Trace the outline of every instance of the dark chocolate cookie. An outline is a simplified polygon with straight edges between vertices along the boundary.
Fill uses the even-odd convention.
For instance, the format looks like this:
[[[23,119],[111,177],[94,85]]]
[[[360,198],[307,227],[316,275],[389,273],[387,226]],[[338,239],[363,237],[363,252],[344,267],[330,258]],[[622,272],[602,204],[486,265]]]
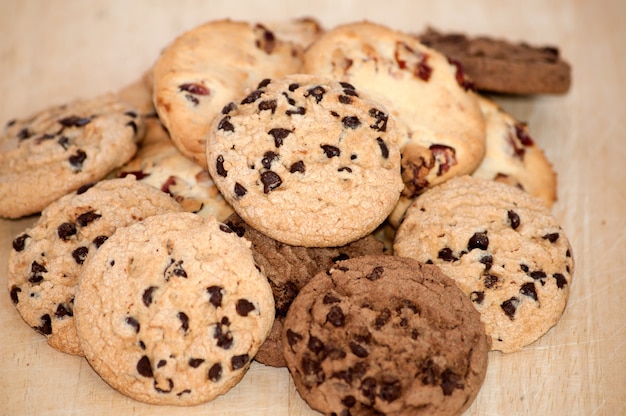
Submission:
[[[485,378],[489,341],[479,317],[470,301],[438,267],[394,256],[365,256],[340,262],[327,272],[319,273],[303,288],[294,301],[284,322],[283,341],[284,354],[298,391],[311,407],[326,414],[343,415],[442,415],[461,414],[472,402]]]

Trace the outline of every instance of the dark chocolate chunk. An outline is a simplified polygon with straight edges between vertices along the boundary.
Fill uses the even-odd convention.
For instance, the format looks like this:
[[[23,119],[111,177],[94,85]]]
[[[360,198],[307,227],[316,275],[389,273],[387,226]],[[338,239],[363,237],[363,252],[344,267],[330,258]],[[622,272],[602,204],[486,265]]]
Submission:
[[[23,291],[18,287],[14,285],[14,286],[11,287],[10,292],[10,296],[13,303],[13,304],[17,305],[19,301],[18,294]]]
[[[42,273],[46,273],[48,272],[46,268],[41,264],[34,260],[31,264],[31,271],[29,276],[28,281],[32,283],[38,283],[42,281],[43,277]]]
[[[543,279],[545,279],[547,276],[545,272],[541,270],[536,270],[538,271],[532,271],[529,273],[530,277],[531,277],[536,280]]]
[[[77,189],[76,194],[79,195],[84,193],[88,190],[95,185],[95,182],[90,182],[92,183],[88,183],[81,186]]]
[[[336,327],[341,327],[345,325],[345,317],[340,307],[335,305],[330,308],[330,310],[327,315],[327,321],[329,322]]]
[[[193,368],[197,368],[206,360],[199,358],[190,358],[188,362],[189,366]]]
[[[386,380],[382,381],[380,386],[378,396],[384,401],[388,402],[392,402],[396,400],[401,397],[402,393],[402,386],[399,380],[393,379],[388,381]]]
[[[376,140],[381,150],[381,154],[384,159],[387,159],[389,156],[389,150],[386,144],[383,140],[382,138],[378,137]],[[353,157],[354,155],[356,159],[356,157],[354,154]]]
[[[23,251],[25,247],[25,243],[26,239],[31,237],[27,234],[22,234],[13,240],[12,245],[13,249],[18,252],[19,252]]]
[[[349,345],[351,352],[355,355],[360,358],[364,358],[368,356],[369,352],[361,345],[355,342],[350,342]]]
[[[48,335],[52,334],[52,325],[51,318],[49,314],[46,314],[40,317],[40,319],[41,324],[42,325],[33,327],[34,330],[43,335]]]
[[[358,117],[354,116],[346,116],[341,120],[344,127],[346,128],[353,129],[353,130],[358,128],[361,124],[361,123]]]
[[[291,130],[283,128],[274,128],[268,131],[269,136],[270,135],[274,138],[274,142],[276,147],[278,148],[279,147],[283,144],[283,140],[291,133]]]
[[[442,380],[441,385],[444,395],[444,396],[448,396],[452,395],[455,389],[464,389],[464,384],[461,382],[462,380],[461,376],[460,376],[450,369],[448,367],[441,375]]]
[[[246,104],[252,103],[258,100],[264,93],[263,89],[258,89],[253,91],[241,101],[241,105]]]
[[[239,299],[237,302],[236,306],[236,310],[239,315],[244,317],[248,316],[248,314],[256,309],[253,303],[249,301],[246,299]]]
[[[128,316],[125,320],[126,323],[134,329],[135,333],[139,333],[140,329],[140,324],[138,320],[136,318]]]
[[[558,232],[554,233],[549,233],[543,236],[542,238],[549,241],[549,242],[554,243],[558,240],[560,235],[559,234]]]
[[[153,300],[153,296],[154,292],[159,288],[156,286],[151,286],[144,290],[144,291],[142,295],[142,299],[145,306],[148,307],[150,306]]]
[[[497,284],[499,280],[498,276],[486,273],[485,272],[483,281],[485,288],[489,289],[494,288]]]
[[[221,363],[217,363],[213,365],[212,365],[208,372],[208,378],[210,381],[217,382],[221,379],[222,371],[222,367]]]
[[[218,124],[217,129],[227,131],[234,132],[234,126],[230,121],[230,116],[226,115],[228,116],[223,117]]]
[[[276,99],[271,99],[273,100],[267,100],[261,101],[258,105],[259,112],[260,111],[265,111],[269,110],[273,115],[275,112],[277,107],[277,103]]]
[[[272,168],[271,167],[272,162],[278,159],[278,155],[272,151],[268,151],[264,153],[263,158],[261,162],[264,168],[268,169]]]
[[[445,247],[438,252],[438,258],[444,261],[449,262],[457,261],[458,259],[453,253],[452,249]]]
[[[237,182],[234,187],[234,191],[236,199],[239,199],[246,195],[247,191],[247,190],[244,186]]]
[[[270,170],[261,173],[260,178],[263,185],[263,190],[266,194],[272,191],[277,188],[282,184],[282,180],[278,174]]]
[[[147,356],[143,355],[141,358],[138,362],[136,368],[139,374],[143,376],[143,377],[152,378],[153,376],[153,372],[150,360]]]
[[[334,146],[330,145],[320,145],[324,152],[328,158],[336,157],[340,156],[341,151],[340,150],[340,149]]]
[[[505,314],[512,320],[514,320],[514,318],[517,308],[519,304],[519,300],[517,297],[513,297],[501,303],[501,307]]]
[[[510,209],[507,213],[507,216],[510,224],[513,229],[517,229],[519,227],[520,223],[520,218],[518,214],[514,211]]]
[[[96,247],[96,249],[100,247],[108,238],[108,236],[102,235],[101,235],[94,238],[93,243]]]
[[[478,232],[474,233],[472,237],[469,239],[467,247],[468,251],[475,249],[486,250],[489,244],[489,240],[487,235],[487,231],[482,232]]]
[[[225,105],[221,111],[222,114],[226,115],[230,113],[232,111],[236,109],[236,104],[233,102],[231,102],[226,105]]]
[[[535,287],[534,283],[530,282],[526,282],[528,283],[523,284],[520,289],[520,294],[531,298],[536,301],[538,301],[537,293]]]
[[[355,397],[351,395],[347,395],[349,396],[345,396],[341,401],[341,403],[345,406],[349,408],[354,407],[357,401]]]
[[[324,95],[326,91],[322,86],[317,86],[310,88],[303,96],[307,97],[311,96],[315,98],[317,105],[322,100]]]
[[[375,108],[371,108],[369,111],[369,115],[375,119],[374,123],[369,126],[370,128],[378,131],[385,132],[386,130],[388,119],[388,115],[385,113]]]
[[[82,265],[84,262],[87,256],[89,251],[88,247],[82,246],[81,246],[73,250],[71,254],[73,258],[77,264]]]
[[[470,300],[478,304],[482,304],[484,300],[485,296],[485,295],[483,291],[475,291],[470,293]]]
[[[323,351],[324,351],[325,346],[323,342],[318,338],[312,335],[310,335],[309,340],[307,344],[307,349],[316,354],[316,355]]]
[[[72,317],[73,315],[73,311],[71,307],[67,305],[63,304],[59,304],[55,312],[55,318],[61,319],[67,316]]]
[[[292,347],[303,339],[302,335],[299,334],[295,332],[290,329],[287,329],[286,334],[287,340],[289,345]]]
[[[85,151],[78,149],[75,154],[71,155],[68,159],[68,160],[70,164],[71,165],[78,170],[82,169],[83,164],[86,159],[87,159],[87,155]]]
[[[224,167],[224,159],[222,155],[218,155],[216,159],[216,170],[219,176],[226,177],[227,177],[227,172]]]
[[[385,269],[381,266],[377,266],[369,273],[365,276],[368,280],[372,281],[377,280],[381,277]]]
[[[64,241],[65,241],[69,240],[71,236],[75,235],[77,232],[76,226],[74,224],[66,222],[66,223],[61,224],[57,229],[57,234],[60,239]]]
[[[222,294],[223,288],[219,286],[211,286],[207,288],[207,292],[209,293],[209,301],[213,306],[217,307],[221,307],[222,303],[223,293]]]
[[[83,227],[100,218],[101,218],[101,215],[96,213],[92,210],[93,211],[88,211],[78,216],[76,220],[79,225]]]
[[[567,281],[564,275],[560,273],[554,273],[553,276],[555,278],[557,286],[559,289],[563,289],[563,288],[567,283]]]
[[[241,355],[233,356],[231,359],[231,366],[232,370],[237,370],[243,368],[249,361],[249,355],[247,354],[243,354]]]
[[[289,169],[290,173],[301,172],[299,173],[304,173],[305,171],[305,166],[303,161],[301,160],[292,164]]]

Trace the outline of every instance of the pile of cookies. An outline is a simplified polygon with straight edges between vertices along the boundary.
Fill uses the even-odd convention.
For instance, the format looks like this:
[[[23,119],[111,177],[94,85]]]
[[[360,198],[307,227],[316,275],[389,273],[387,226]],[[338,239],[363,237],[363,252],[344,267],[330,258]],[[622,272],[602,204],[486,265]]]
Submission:
[[[153,404],[196,405],[225,393],[243,377],[252,360],[275,367],[288,367],[299,393],[311,407],[326,414],[460,414],[471,405],[485,378],[489,351],[516,352],[539,338],[558,322],[567,302],[574,264],[568,239],[549,211],[557,196],[555,171],[524,125],[476,90],[477,83],[465,73],[463,62],[436,49],[435,31],[410,35],[370,22],[354,22],[326,30],[312,18],[265,24],[224,20],[210,21],[175,38],[139,80],[117,92],[44,110],[30,118],[10,121],[0,139],[0,217],[13,218],[42,213],[35,224],[15,237],[10,255],[8,287],[11,299],[25,321],[59,351],[83,356],[107,383],[130,398]],[[499,82],[497,92],[556,92],[540,90],[522,91]]]

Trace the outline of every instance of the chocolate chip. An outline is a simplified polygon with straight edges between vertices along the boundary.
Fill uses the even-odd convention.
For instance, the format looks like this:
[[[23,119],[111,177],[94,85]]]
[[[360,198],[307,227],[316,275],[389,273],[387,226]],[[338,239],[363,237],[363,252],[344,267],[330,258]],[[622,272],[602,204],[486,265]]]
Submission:
[[[261,37],[257,39],[255,43],[258,48],[264,50],[267,54],[271,54],[275,47],[276,43],[275,35],[269,30],[264,26],[260,24],[256,24],[255,29],[260,32]]]
[[[370,272],[365,276],[368,280],[373,281],[378,280],[382,275],[385,269],[381,266],[375,266],[371,272]]]
[[[554,273],[553,276],[555,278],[557,286],[559,289],[563,289],[563,287],[567,284],[567,280],[563,274],[559,273]]]
[[[275,153],[271,151],[266,151],[263,158],[261,162],[264,168],[268,169],[272,168],[271,167],[272,162],[278,159],[278,155]]]
[[[283,140],[291,133],[291,130],[283,128],[274,128],[268,131],[269,136],[270,135],[274,138],[274,142],[276,147],[278,148],[279,147],[283,144]]]
[[[213,365],[212,365],[208,372],[208,378],[210,381],[217,382],[221,379],[222,371],[222,367],[221,363],[217,363]]]
[[[344,105],[350,104],[352,103],[352,99],[350,96],[344,95],[339,95],[338,97],[338,101],[342,104],[346,104]]]
[[[19,301],[18,294],[23,291],[18,287],[14,285],[14,286],[11,287],[10,294],[11,299],[13,303],[13,304],[17,305]]]
[[[482,232],[478,232],[474,233],[472,237],[469,239],[467,247],[468,251],[475,249],[486,250],[489,244],[489,240],[487,235],[487,231]]]
[[[75,235],[77,232],[77,230],[74,224],[66,222],[66,223],[61,224],[57,229],[57,234],[58,236],[61,240],[65,241],[69,240],[71,236]]]
[[[227,131],[234,132],[234,126],[230,121],[230,116],[226,115],[228,116],[223,117],[218,124],[217,129]]]
[[[328,158],[336,157],[340,156],[340,149],[334,146],[330,145],[320,145],[324,152]]]
[[[87,124],[91,121],[91,118],[87,117],[72,116],[68,116],[57,121],[63,126],[66,127],[81,127]]]
[[[529,273],[530,277],[531,277],[536,280],[543,279],[545,279],[547,276],[545,272],[541,270],[536,270],[538,271],[532,271]]]
[[[245,228],[242,226],[238,226],[233,223],[230,221],[229,220],[226,224],[231,231],[232,232],[233,232],[239,237],[243,237],[245,233]],[[226,230],[222,230],[225,231],[226,233]]]
[[[32,283],[38,283],[42,281],[43,279],[42,273],[46,273],[48,272],[46,268],[42,265],[39,263],[35,261],[34,260],[31,264],[31,271],[29,276],[28,281]]]
[[[391,317],[391,313],[390,309],[386,308],[384,308],[381,312],[375,319],[373,325],[375,329],[379,330],[385,325],[388,323]]]
[[[490,270],[493,264],[493,256],[489,254],[487,254],[480,258],[479,262],[485,265],[485,271],[486,271]]]
[[[451,249],[447,247],[442,249],[438,252],[438,258],[444,261],[449,262],[457,261],[459,259],[458,258],[454,256],[452,249]]]
[[[304,97],[308,97],[311,96],[315,98],[317,105],[322,100],[324,95],[326,91],[322,86],[317,86],[310,88],[304,95]]]
[[[213,306],[217,307],[221,307],[222,303],[223,293],[222,294],[223,288],[219,286],[211,286],[206,289],[209,294],[209,301]]]
[[[239,315],[244,317],[248,316],[248,314],[256,309],[253,303],[249,301],[246,299],[239,299],[237,302],[236,306],[236,310]]]
[[[178,260],[170,259],[170,263],[164,271],[164,277],[165,281],[169,281],[172,275],[173,276],[184,278],[188,278],[187,274],[182,265],[184,261],[182,260]]]
[[[199,358],[190,358],[188,361],[188,365],[193,368],[197,368],[206,360]]]
[[[80,149],[78,149],[75,154],[70,156],[68,160],[71,165],[78,170],[82,169],[83,164],[87,157],[87,156],[86,152]]]
[[[231,366],[232,370],[237,370],[242,368],[248,363],[249,359],[249,358],[248,354],[243,354],[241,355],[233,356],[231,359]]]
[[[559,238],[559,233],[549,233],[545,235],[542,238],[549,241],[551,243],[555,243]]]
[[[346,128],[353,129],[353,130],[358,128],[361,124],[361,123],[358,117],[354,116],[346,116],[341,120],[344,127]]]
[[[164,367],[167,363],[167,361],[163,359],[162,359],[158,361],[156,368],[160,368]]]
[[[347,395],[349,396],[345,396],[341,401],[341,403],[345,406],[349,408],[353,407],[356,403],[357,402],[355,397],[351,395]]]
[[[485,275],[484,273],[484,278],[483,283],[486,288],[490,289],[496,286],[499,280],[500,279],[496,276],[491,274],[486,273]]]
[[[288,87],[289,91],[293,92],[294,91],[300,87],[300,84],[296,83],[291,83]]]
[[[501,307],[505,314],[512,320],[513,320],[518,306],[519,304],[519,300],[517,297],[513,297],[501,303]]]
[[[150,359],[146,356],[144,354],[138,362],[136,368],[139,374],[143,376],[144,377],[151,378],[153,377],[153,373],[151,364]]]
[[[25,140],[33,136],[34,133],[31,132],[25,127],[18,132],[17,137],[20,140]]]
[[[286,334],[288,344],[292,347],[303,339],[302,335],[299,334],[290,329],[287,329]]]
[[[289,169],[290,173],[301,172],[299,173],[304,173],[305,171],[305,166],[303,161],[301,160],[292,164]]]
[[[104,235],[99,235],[101,236],[97,236],[93,241],[93,243],[96,247],[96,249],[100,247],[108,238],[108,237]]]
[[[95,182],[91,182],[93,183],[88,183],[81,186],[77,189],[76,194],[79,195],[84,193],[88,190],[95,185]]]
[[[340,327],[344,326],[345,322],[345,317],[340,307],[335,305],[330,308],[330,310],[327,315],[327,321],[329,322],[336,327]]]
[[[480,291],[475,291],[470,293],[470,300],[478,304],[482,304],[484,300],[485,296],[484,292]]]
[[[131,120],[132,121],[127,122],[126,125],[126,126],[130,126],[133,130],[134,134],[136,135],[138,131],[138,128],[135,122]]]
[[[306,385],[318,385],[325,380],[325,375],[322,369],[321,364],[318,360],[312,358],[306,353],[301,360],[302,372],[305,378]]]
[[[72,317],[73,315],[73,311],[71,307],[67,305],[63,304],[59,304],[55,312],[55,316],[56,318],[61,319],[67,316]]]
[[[265,88],[266,87],[271,83],[271,79],[270,78],[266,78],[259,82],[257,89]]]
[[[520,264],[520,269],[526,273],[530,272],[529,271],[529,267],[528,266],[524,264]]]
[[[379,390],[378,396],[384,401],[388,402],[392,402],[396,400],[401,397],[402,393],[402,386],[399,380],[394,379],[388,381],[386,380],[382,381]]]
[[[135,333],[139,333],[140,329],[140,324],[138,320],[136,318],[128,316],[125,320],[126,323],[134,329]]]
[[[273,100],[269,100],[261,101],[258,106],[259,111],[265,111],[269,110],[273,114],[274,114],[277,107],[277,103],[276,99],[271,99]]]
[[[350,167],[344,166],[339,168],[338,167],[338,172],[342,172],[344,171],[350,173],[352,173],[352,169]]]
[[[519,227],[520,223],[520,218],[518,214],[514,211],[510,209],[507,213],[507,216],[510,224],[513,229],[517,229]]]
[[[101,216],[101,215],[96,213],[92,210],[93,211],[88,211],[84,213],[77,217],[76,221],[80,226],[84,227],[88,225],[92,222],[102,217]]]
[[[382,138],[378,137],[376,140],[380,148],[382,157],[386,160],[389,156],[389,150],[386,144],[383,140]],[[356,155],[351,155],[351,159],[356,159]]]
[[[232,111],[236,109],[236,104],[233,102],[231,102],[222,108],[221,113],[225,115],[229,114]]]
[[[48,335],[52,334],[52,325],[51,318],[49,314],[46,314],[40,317],[40,319],[41,324],[42,325],[33,327],[34,330],[43,335]]]
[[[520,289],[520,294],[531,298],[536,301],[538,301],[537,293],[535,287],[534,283],[530,282],[523,284]]]
[[[264,93],[264,91],[260,89],[257,89],[252,92],[241,101],[241,104],[249,104],[254,102],[260,98]]]
[[[369,111],[369,115],[375,119],[374,123],[369,126],[370,128],[381,132],[385,132],[386,130],[388,119],[388,115],[385,113],[375,108],[371,108]]]
[[[285,114],[289,116],[294,115],[304,115],[306,112],[306,108],[299,106],[294,110],[290,109],[286,110]]]
[[[77,264],[82,265],[84,262],[88,254],[89,250],[86,246],[81,246],[72,251],[71,255]]]
[[[270,170],[261,173],[260,178],[264,186],[263,190],[266,194],[272,191],[277,188],[282,184],[282,180],[278,174]]]
[[[216,159],[216,170],[219,176],[226,177],[227,177],[227,172],[224,167],[224,159],[222,155],[218,155]]]
[[[462,380],[461,376],[460,376],[448,368],[441,374],[442,382],[441,380],[441,385],[444,395],[444,396],[448,396],[452,395],[455,389],[464,389],[464,384],[461,382]]]
[[[282,94],[285,98],[289,104],[293,106],[296,105],[296,101],[292,98],[285,92],[282,93]]]
[[[247,189],[239,183],[237,182],[234,187],[234,191],[236,199],[239,199],[246,195],[247,191]]]
[[[376,394],[376,384],[377,386],[376,380],[372,377],[368,377],[363,379],[361,383],[360,388],[361,392],[366,400],[371,404],[374,402]]]
[[[159,393],[169,393],[173,390],[174,386],[173,380],[171,378],[167,378],[168,387],[167,388],[163,388],[158,385],[158,382],[155,378],[154,383],[154,389]]]
[[[12,245],[13,249],[18,252],[19,252],[23,251],[25,247],[25,243],[26,239],[31,237],[27,234],[22,234],[13,240]]]
[[[364,358],[368,356],[369,352],[361,345],[355,342],[350,342],[349,345],[350,349],[354,355],[355,355],[360,358]]]
[[[142,295],[142,299],[145,306],[148,307],[150,306],[153,300],[153,296],[154,292],[159,288],[156,286],[151,286],[144,290],[144,291]]]
[[[325,347],[324,343],[318,338],[312,335],[310,335],[309,340],[307,344],[307,349],[316,354],[316,355],[323,351]]]
[[[351,84],[347,82],[343,81],[341,81],[340,84],[344,89],[355,90],[355,87]]]
[[[228,321],[216,324],[215,331],[213,336],[217,341],[217,346],[224,349],[231,349],[233,342],[233,334],[229,331],[227,327],[229,323]],[[223,329],[226,327],[226,330]]]
[[[179,312],[177,313],[177,317],[181,322],[181,327],[185,333],[189,328],[189,319],[188,315],[183,312]]]

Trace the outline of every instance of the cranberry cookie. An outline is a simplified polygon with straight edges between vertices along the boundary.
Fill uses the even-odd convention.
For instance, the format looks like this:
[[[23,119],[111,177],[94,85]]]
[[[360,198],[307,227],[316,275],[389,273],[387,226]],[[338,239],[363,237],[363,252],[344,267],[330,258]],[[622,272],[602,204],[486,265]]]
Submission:
[[[325,414],[344,415],[458,415],[471,405],[483,382],[486,373],[489,339],[471,302],[438,267],[394,256],[363,256],[339,262],[328,271],[317,274],[299,293],[288,312],[284,323],[283,351],[298,392],[311,407]]]
[[[184,155],[191,158],[203,167],[206,167],[205,141],[210,124],[226,103],[243,94],[247,88],[254,88],[264,77],[278,77],[301,70],[301,46],[283,41],[263,25],[229,20],[217,20],[205,23],[181,35],[166,47],[156,62],[152,70],[154,104],[161,119],[171,135],[173,142]]]
[[[143,119],[133,107],[112,94],[108,94],[90,99],[84,99],[46,109],[29,118],[10,121],[0,136],[0,217],[17,218],[39,212],[52,202],[84,185],[104,178],[109,172],[130,160],[137,150],[137,143],[144,133]]]
[[[317,247],[341,246],[369,234],[381,224],[395,206],[403,186],[400,169],[399,137],[395,122],[384,107],[350,84],[310,75],[300,74],[277,79],[266,79],[253,91],[239,101],[227,104],[211,126],[207,143],[207,156],[210,174],[225,198],[248,224],[274,239],[290,245]]]
[[[152,215],[181,210],[180,205],[167,195],[145,184],[137,182],[133,176],[123,179],[104,180],[91,187],[86,186],[57,200],[44,209],[37,222],[14,239],[8,262],[8,287],[12,301],[23,318],[33,329],[46,336],[48,344],[60,351],[72,354],[83,355],[74,324],[74,298],[80,274],[87,263],[116,229],[144,219]]]
[[[341,247],[317,248],[310,248],[283,244],[259,232],[245,223],[237,214],[233,214],[224,221],[236,234],[250,241],[254,259],[264,275],[267,277],[272,288],[276,308],[274,324],[268,337],[259,350],[254,359],[264,364],[276,367],[286,367],[286,362],[282,350],[282,336],[283,322],[289,308],[295,297],[305,284],[317,273],[328,269],[338,261],[365,255],[382,255],[384,248],[383,244],[370,235]]]
[[[75,306],[76,327],[86,358],[98,374],[115,389],[136,400],[154,404],[171,405],[193,405],[209,401],[233,387],[245,374],[256,352],[269,332],[274,316],[274,305],[271,289],[265,277],[257,270],[247,241],[236,236],[231,229],[212,218],[207,219],[191,213],[170,213],[152,217],[128,227],[118,229],[85,267],[79,284]]]
[[[517,351],[537,340],[559,321],[566,305],[574,267],[572,251],[566,235],[543,202],[518,188],[499,182],[465,176],[452,179],[420,195],[409,208],[395,238],[394,251],[397,255],[436,265],[452,278],[473,303],[492,339],[492,349],[507,352]]]

